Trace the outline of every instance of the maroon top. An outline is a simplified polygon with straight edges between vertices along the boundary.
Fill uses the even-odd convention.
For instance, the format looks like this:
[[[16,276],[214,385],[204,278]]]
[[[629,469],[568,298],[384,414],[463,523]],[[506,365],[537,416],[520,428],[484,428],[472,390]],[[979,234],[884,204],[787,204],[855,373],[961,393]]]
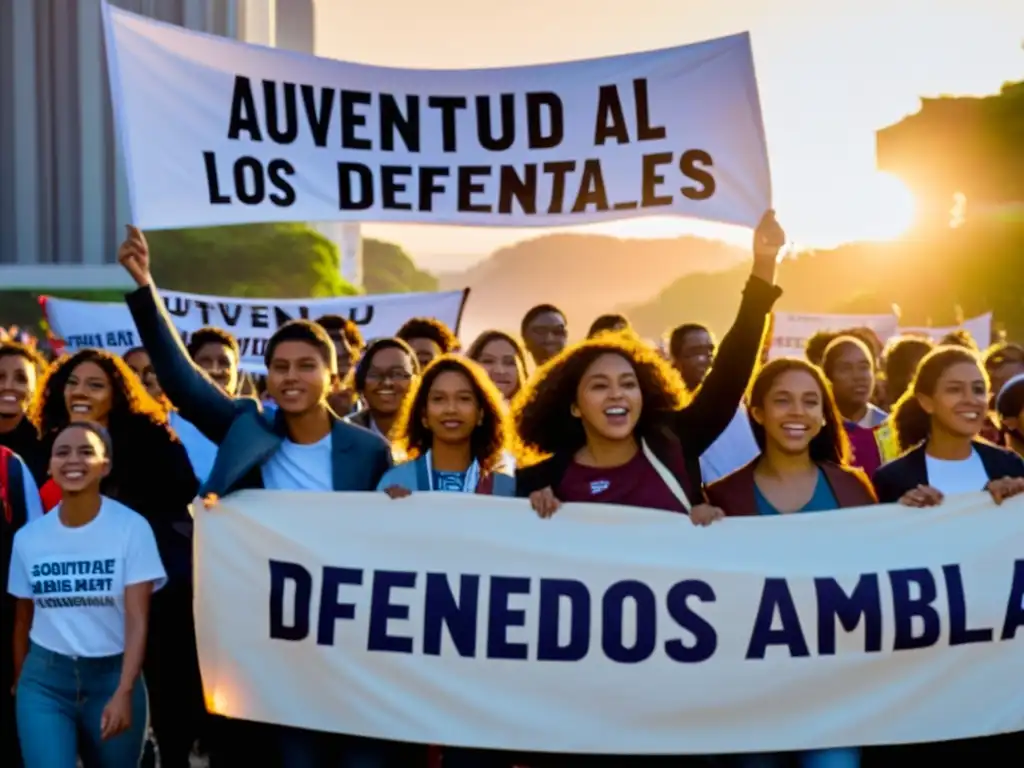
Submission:
[[[612,504],[685,513],[685,508],[669,488],[642,451],[638,451],[635,457],[625,464],[617,467],[595,467],[585,466],[574,461],[570,463],[555,491],[555,495],[564,502]]]

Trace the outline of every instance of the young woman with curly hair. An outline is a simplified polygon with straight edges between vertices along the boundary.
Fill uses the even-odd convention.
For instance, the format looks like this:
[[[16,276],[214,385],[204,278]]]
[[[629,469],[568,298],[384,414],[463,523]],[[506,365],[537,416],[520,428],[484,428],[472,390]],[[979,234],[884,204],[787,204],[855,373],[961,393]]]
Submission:
[[[894,406],[892,419],[902,456],[880,468],[872,480],[882,503],[898,503],[914,507],[938,506],[946,495],[988,490],[996,502],[1024,492],[1024,461],[1012,452],[979,439],[989,410],[989,383],[978,354],[962,346],[937,347],[922,360],[910,388]]]
[[[624,334],[597,337],[570,348],[546,364],[515,400],[513,414],[524,453],[545,456],[540,462],[517,470],[517,495],[529,497],[535,510],[546,518],[563,502],[612,503],[689,513],[694,522],[705,524],[722,514],[705,504],[699,458],[734,418],[760,354],[767,317],[781,291],[773,284],[776,258],[786,238],[771,212],[766,214],[754,235],[754,265],[734,324],[721,343],[714,365],[690,401],[682,379],[655,351],[637,339]]]
[[[515,488],[513,477],[500,469],[509,434],[505,407],[500,393],[482,368],[472,361],[458,356],[446,355],[435,359],[409,394],[395,428],[396,447],[409,460],[387,471],[378,486],[393,498],[404,497],[415,491],[455,492],[513,496]]]
[[[40,384],[31,415],[45,444],[51,449],[55,438],[69,423],[94,422],[107,430],[118,458],[101,481],[101,494],[136,511],[150,523],[169,579],[167,587],[153,597],[145,670],[149,686],[153,724],[160,748],[162,764],[170,768],[186,767],[203,711],[203,704],[193,628],[191,572],[191,519],[188,508],[199,487],[184,446],[167,426],[167,412],[151,397],[140,380],[123,360],[103,350],[85,349],[56,361]]]

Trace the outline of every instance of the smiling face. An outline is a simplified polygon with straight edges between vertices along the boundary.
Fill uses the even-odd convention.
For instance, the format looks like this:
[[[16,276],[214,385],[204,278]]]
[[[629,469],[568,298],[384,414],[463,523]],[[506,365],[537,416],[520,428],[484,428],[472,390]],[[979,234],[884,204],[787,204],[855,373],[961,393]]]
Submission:
[[[330,369],[321,356],[320,349],[305,341],[289,340],[280,342],[275,348],[268,367],[267,391],[283,412],[295,415],[305,413],[317,407],[324,399],[330,388],[332,376]]]
[[[517,392],[520,387],[525,374],[515,349],[506,339],[496,338],[486,343],[480,353],[478,362],[484,369],[492,381],[506,399],[510,400]]]
[[[631,439],[634,428],[641,415],[643,400],[636,372],[630,362],[619,354],[607,353],[597,358],[585,371],[577,387],[576,402],[573,407],[573,415],[581,419],[588,438],[599,437],[608,441],[618,441]]]
[[[765,396],[763,405],[751,407],[751,414],[758,424],[764,427],[766,443],[788,455],[799,455],[808,451],[811,442],[821,431],[824,426],[824,395],[813,376],[805,370],[787,370],[775,378]]]
[[[481,406],[469,379],[465,374],[454,371],[447,371],[438,375],[432,383],[427,398],[423,421],[424,425],[433,435],[435,441],[440,440],[446,443],[459,444],[469,441],[474,429],[481,423],[482,415]]]
[[[389,416],[397,413],[409,391],[415,372],[412,360],[404,350],[394,347],[386,347],[377,351],[369,362],[369,368],[367,373],[364,394],[368,409],[373,413]]]
[[[64,389],[64,398],[70,421],[90,421],[106,426],[113,403],[113,390],[111,382],[107,374],[97,363],[90,361],[81,362],[71,371]]]
[[[24,413],[34,393],[36,386],[36,371],[32,363],[20,355],[10,354],[0,357],[0,417],[19,417]]]
[[[103,441],[93,430],[82,427],[69,427],[59,434],[54,443],[51,456],[49,472],[64,495],[73,495],[86,490],[97,489],[103,478],[109,473],[110,464]]]
[[[986,380],[978,365],[968,362],[961,362],[948,367],[937,380],[934,393],[930,395],[917,394],[918,399],[923,409],[932,417],[933,425],[956,437],[974,438],[982,431],[988,407],[988,388]]]
[[[233,394],[237,388],[238,380],[238,359],[234,351],[230,346],[212,341],[202,344],[196,351],[194,359],[197,365],[208,373],[210,378],[226,392]]]

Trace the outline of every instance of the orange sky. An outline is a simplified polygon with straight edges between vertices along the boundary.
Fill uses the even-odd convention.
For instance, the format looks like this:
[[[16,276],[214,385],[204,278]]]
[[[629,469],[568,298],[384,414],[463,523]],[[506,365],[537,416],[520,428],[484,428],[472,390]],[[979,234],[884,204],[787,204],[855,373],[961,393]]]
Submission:
[[[603,0],[356,0],[317,0],[317,54],[370,63],[412,67],[480,67],[556,61],[664,47],[749,30],[752,34],[773,173],[776,208],[792,239],[801,244],[828,246],[851,239],[895,237],[912,216],[912,202],[900,184],[874,171],[874,130],[916,110],[919,95],[992,93],[1005,81],[1024,78],[1024,3],[1019,0]],[[399,242],[431,269],[456,269],[502,245],[543,231],[367,224],[363,233]],[[734,228],[689,221],[650,219],[598,227],[597,231],[626,236],[647,237],[691,232],[746,243],[750,234]]]

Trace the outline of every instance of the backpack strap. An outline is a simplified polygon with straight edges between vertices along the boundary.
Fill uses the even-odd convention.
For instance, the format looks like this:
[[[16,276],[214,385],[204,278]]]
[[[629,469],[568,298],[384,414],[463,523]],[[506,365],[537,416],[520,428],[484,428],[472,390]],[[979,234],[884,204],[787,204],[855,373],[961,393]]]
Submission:
[[[679,481],[671,471],[655,454],[648,444],[646,440],[641,441],[643,452],[648,461],[652,466],[675,497],[681,504],[688,515],[691,511],[692,505]]]

